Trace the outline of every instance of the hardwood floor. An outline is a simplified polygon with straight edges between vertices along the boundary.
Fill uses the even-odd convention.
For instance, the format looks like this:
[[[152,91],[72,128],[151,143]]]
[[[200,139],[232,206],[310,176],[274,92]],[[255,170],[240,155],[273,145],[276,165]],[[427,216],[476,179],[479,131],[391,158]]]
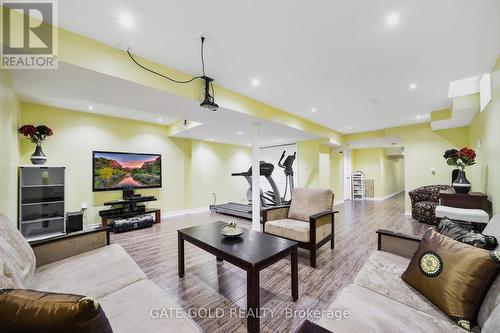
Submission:
[[[422,235],[428,225],[419,223],[404,215],[404,195],[401,194],[383,201],[351,201],[335,206],[340,212],[336,219],[335,250],[330,250],[329,243],[318,249],[317,269],[309,267],[308,251],[299,249],[299,298],[294,304],[290,292],[290,264],[289,259],[282,260],[260,273],[261,288],[260,292],[261,308],[267,308],[275,312],[271,315],[269,310],[261,322],[261,332],[287,332],[297,327],[305,318],[287,319],[286,314],[287,307],[294,310],[323,309],[334,299],[337,292],[350,283],[372,252],[376,250],[377,244],[376,229],[386,229],[416,235]],[[215,315],[216,308],[224,309],[225,316],[221,318],[208,318],[203,316],[193,319],[205,332],[246,332],[246,319],[229,314],[246,309],[246,276],[245,272],[227,262],[217,263],[215,257],[186,242],[185,255],[185,277],[181,280],[177,275],[177,229],[218,220],[235,219],[209,212],[166,219],[151,228],[125,233],[111,235],[111,242],[122,245],[149,277],[167,293],[176,296],[179,302],[185,310],[198,308],[211,309]],[[242,226],[250,227],[250,222],[246,220],[238,220]]]

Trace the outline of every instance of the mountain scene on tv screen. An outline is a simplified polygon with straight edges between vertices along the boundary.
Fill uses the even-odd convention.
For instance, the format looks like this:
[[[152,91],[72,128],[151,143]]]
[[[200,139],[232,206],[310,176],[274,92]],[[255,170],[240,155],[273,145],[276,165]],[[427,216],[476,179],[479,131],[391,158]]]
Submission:
[[[94,183],[96,189],[124,188],[125,187],[149,187],[160,186],[161,178],[161,167],[160,156],[154,155],[124,154],[102,153],[96,153],[94,159]]]

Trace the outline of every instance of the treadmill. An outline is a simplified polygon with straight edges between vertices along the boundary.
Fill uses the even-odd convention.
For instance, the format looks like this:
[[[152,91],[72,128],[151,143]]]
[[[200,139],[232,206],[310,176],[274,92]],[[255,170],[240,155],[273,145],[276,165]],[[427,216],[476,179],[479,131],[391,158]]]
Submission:
[[[217,205],[210,205],[210,210],[217,213],[239,217],[247,219],[252,219],[252,187],[252,168],[251,166],[247,172],[233,173],[230,176],[241,176],[245,178],[249,185],[249,189],[247,191],[247,199],[250,203],[246,204],[233,202]],[[268,163],[264,161],[260,161],[260,175],[265,177],[271,186],[273,194],[273,197],[268,193],[264,194],[261,189],[260,195],[261,207],[262,209],[271,205],[281,205],[282,203],[279,191],[272,177],[272,173],[274,169],[274,165],[272,163]]]

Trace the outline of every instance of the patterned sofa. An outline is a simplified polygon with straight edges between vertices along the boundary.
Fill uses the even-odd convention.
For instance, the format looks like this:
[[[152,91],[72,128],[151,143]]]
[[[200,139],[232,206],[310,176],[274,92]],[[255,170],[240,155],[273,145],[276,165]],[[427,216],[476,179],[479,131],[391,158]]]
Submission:
[[[439,192],[442,190],[448,190],[452,189],[452,186],[446,185],[428,185],[413,190],[409,192],[412,208],[412,218],[420,222],[430,224],[436,224],[435,210],[439,203]]]

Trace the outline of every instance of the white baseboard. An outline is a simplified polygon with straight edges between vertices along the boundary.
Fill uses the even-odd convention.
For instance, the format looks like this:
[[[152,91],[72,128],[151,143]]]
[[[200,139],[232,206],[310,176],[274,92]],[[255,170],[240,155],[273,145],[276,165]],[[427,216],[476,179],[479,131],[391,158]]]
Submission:
[[[164,213],[161,214],[161,218],[175,217],[185,215],[201,213],[209,211],[209,207],[199,207],[201,208],[196,208],[180,210],[171,211]]]
[[[338,201],[334,201],[334,205],[333,203],[334,206],[340,204],[344,203],[344,200],[340,200]]]
[[[401,190],[394,192],[382,197],[378,197],[370,198],[365,197],[366,200],[380,201],[385,200],[391,197],[399,194],[405,190],[403,189],[401,189]]]

